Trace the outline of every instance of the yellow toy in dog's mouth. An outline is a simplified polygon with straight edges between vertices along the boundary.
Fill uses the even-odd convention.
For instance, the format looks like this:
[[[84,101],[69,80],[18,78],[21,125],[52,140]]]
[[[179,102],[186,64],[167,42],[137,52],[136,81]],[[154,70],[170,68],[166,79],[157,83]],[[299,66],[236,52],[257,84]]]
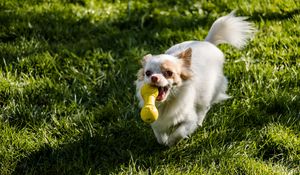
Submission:
[[[150,84],[145,84],[141,89],[141,93],[142,97],[144,100],[144,105],[142,109],[140,114],[142,119],[145,123],[152,123],[158,119],[158,111],[155,105],[155,101],[156,99],[159,95],[159,91],[157,87],[149,85]]]

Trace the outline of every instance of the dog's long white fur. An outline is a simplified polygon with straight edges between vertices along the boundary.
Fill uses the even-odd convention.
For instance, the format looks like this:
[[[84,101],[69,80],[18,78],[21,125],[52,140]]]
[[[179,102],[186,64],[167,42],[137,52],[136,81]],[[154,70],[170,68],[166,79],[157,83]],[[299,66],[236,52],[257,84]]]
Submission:
[[[173,61],[176,65],[178,61],[177,54],[184,52],[187,48],[192,48],[191,64],[190,68],[193,74],[191,79],[183,81],[181,86],[171,86],[169,95],[167,100],[163,102],[157,102],[157,106],[159,111],[159,116],[158,120],[151,124],[153,130],[158,142],[165,145],[173,145],[183,138],[187,138],[192,133],[196,130],[198,126],[202,124],[207,112],[210,108],[212,104],[217,103],[230,97],[226,93],[227,85],[227,81],[223,73],[224,54],[216,46],[221,43],[227,43],[241,49],[246,43],[248,39],[252,36],[254,29],[251,23],[247,22],[244,17],[235,17],[233,13],[230,14],[217,19],[213,24],[205,40],[206,41],[188,41],[175,45],[170,48],[163,54],[155,56],[146,63],[145,67],[155,70],[159,70],[159,64],[165,60]],[[140,79],[136,81],[137,91],[137,97],[139,98],[141,107],[144,104],[140,94],[140,89],[143,84],[146,83],[146,79],[142,80]]]

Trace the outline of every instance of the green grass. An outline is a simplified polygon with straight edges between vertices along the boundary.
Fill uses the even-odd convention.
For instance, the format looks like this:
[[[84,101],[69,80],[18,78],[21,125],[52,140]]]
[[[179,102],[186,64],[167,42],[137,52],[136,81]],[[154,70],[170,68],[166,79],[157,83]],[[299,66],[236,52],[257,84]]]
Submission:
[[[172,174],[300,174],[300,27],[300,0],[272,1],[255,0],[185,1],[132,1],[54,0],[49,1],[31,0],[0,0],[0,165],[0,174]],[[169,148],[158,145],[150,127],[141,121],[133,82],[142,56],[148,53],[159,54],[172,45],[186,40],[203,39],[212,23],[216,18],[229,13],[236,8],[238,15],[247,16],[255,25],[258,31],[253,39],[246,48],[240,51],[225,45],[220,46],[226,55],[225,73],[229,81],[229,94],[233,97],[224,103],[215,105],[208,114],[203,127],[199,128],[190,139],[182,141],[174,147]]]

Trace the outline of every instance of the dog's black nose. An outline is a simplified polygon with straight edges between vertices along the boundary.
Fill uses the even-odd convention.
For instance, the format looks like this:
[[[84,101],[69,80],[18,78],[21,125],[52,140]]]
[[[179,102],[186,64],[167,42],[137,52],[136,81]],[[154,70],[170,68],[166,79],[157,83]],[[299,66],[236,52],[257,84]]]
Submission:
[[[151,79],[152,82],[155,83],[158,81],[158,77],[156,76],[152,76]]]

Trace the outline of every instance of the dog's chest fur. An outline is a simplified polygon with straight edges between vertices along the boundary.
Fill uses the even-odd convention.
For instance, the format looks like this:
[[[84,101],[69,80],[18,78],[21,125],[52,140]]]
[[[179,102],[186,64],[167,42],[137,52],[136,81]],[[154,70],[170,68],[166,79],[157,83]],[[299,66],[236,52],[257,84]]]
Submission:
[[[176,89],[176,87],[173,91],[170,98],[167,102],[157,104],[157,109],[158,107],[160,117],[159,118],[153,125],[159,125],[162,130],[167,130],[172,127],[178,124],[187,120],[187,116],[190,116],[189,113],[194,110],[194,105],[192,100],[195,96],[195,90],[191,84],[191,82],[187,82],[182,86]]]

